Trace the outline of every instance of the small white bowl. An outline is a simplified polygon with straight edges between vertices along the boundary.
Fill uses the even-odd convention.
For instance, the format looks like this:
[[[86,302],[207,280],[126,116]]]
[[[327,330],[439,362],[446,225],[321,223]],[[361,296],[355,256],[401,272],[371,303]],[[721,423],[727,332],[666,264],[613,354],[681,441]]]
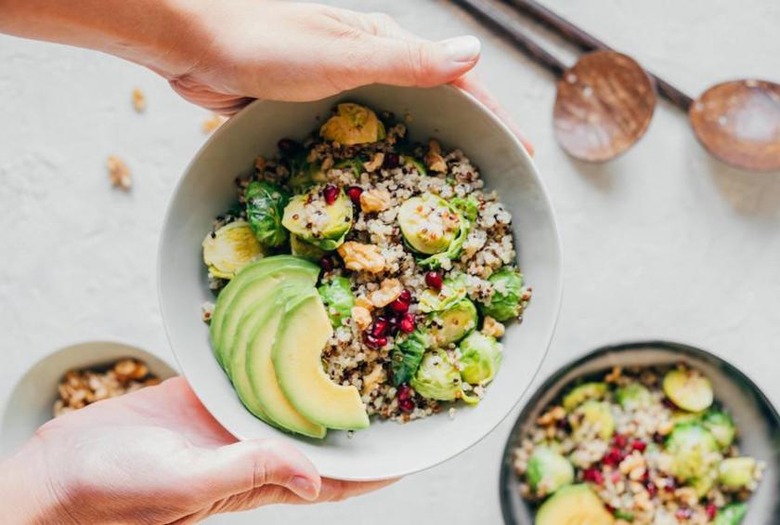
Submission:
[[[159,358],[139,348],[118,342],[85,342],[63,348],[37,362],[22,378],[17,384],[11,394],[5,408],[0,425],[0,454],[6,454],[13,451],[34,434],[40,426],[53,418],[52,409],[58,395],[58,385],[62,378],[69,370],[102,367],[123,358],[133,358],[145,362],[151,372],[163,380],[178,375],[175,369]]]
[[[318,101],[305,103],[257,101],[222,126],[206,143],[188,167],[174,193],[162,231],[159,258],[159,291],[163,318],[171,344],[181,368],[202,402],[218,421],[239,439],[276,438],[288,440],[304,452],[324,476],[349,480],[365,480],[398,477],[429,468],[460,453],[482,439],[512,410],[532,381],[546,353],[557,320],[562,286],[559,238],[549,199],[533,162],[508,128],[472,96],[450,86],[427,89],[380,86],[374,85]],[[237,202],[234,177],[252,173],[257,154],[273,155],[279,138],[301,138],[318,126],[336,103],[347,100],[365,104],[375,109],[392,111],[400,117],[410,116],[408,128],[413,140],[424,141],[435,136],[447,147],[459,147],[480,167],[487,189],[495,190],[514,217],[514,232],[521,267],[535,293],[521,325],[511,324],[506,333],[503,365],[485,398],[476,408],[459,408],[453,420],[445,413],[408,424],[374,421],[369,429],[357,432],[350,438],[346,432],[331,432],[323,442],[289,435],[260,422],[245,409],[212,354],[207,327],[201,320],[201,304],[215,299],[209,290],[200,251],[201,241],[211,228],[212,220]]]

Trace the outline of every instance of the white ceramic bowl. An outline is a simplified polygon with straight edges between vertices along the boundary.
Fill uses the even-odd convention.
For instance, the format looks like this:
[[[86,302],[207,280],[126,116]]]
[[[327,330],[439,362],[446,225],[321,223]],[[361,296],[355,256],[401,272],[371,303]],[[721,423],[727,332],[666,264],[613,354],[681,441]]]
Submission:
[[[490,111],[465,92],[448,86],[426,89],[369,86],[320,101],[307,103],[255,102],[222,126],[204,146],[187,169],[172,198],[162,232],[159,256],[159,292],[163,317],[168,336],[181,369],[208,410],[238,439],[275,438],[291,441],[309,457],[324,477],[352,480],[382,479],[406,475],[435,465],[458,454],[482,439],[511,411],[533,379],[545,355],[554,330],[561,297],[561,259],[558,235],[551,205],[534,164],[516,138]],[[257,154],[273,155],[278,139],[286,137],[301,139],[319,124],[337,102],[348,100],[366,104],[377,110],[389,110],[400,116],[411,115],[409,130],[413,139],[423,141],[435,136],[447,147],[460,147],[481,169],[487,189],[495,190],[514,216],[514,232],[521,267],[535,293],[522,325],[511,325],[504,338],[505,350],[502,367],[484,400],[474,409],[461,407],[453,420],[445,413],[405,425],[375,421],[370,428],[348,438],[347,433],[332,431],[323,442],[288,435],[261,422],[245,410],[211,352],[207,327],[201,320],[201,304],[214,298],[207,286],[206,270],[201,259],[201,242],[211,227],[212,220],[236,202],[235,176],[252,173]]]
[[[67,371],[74,369],[92,368],[107,365],[121,358],[132,358],[144,361],[152,372],[163,380],[177,375],[176,370],[159,358],[137,347],[122,343],[97,341],[75,344],[61,349],[37,362],[19,381],[10,395],[1,420],[0,431],[0,454],[11,452],[33,435],[37,428],[52,418],[52,407],[57,398],[57,386]]]

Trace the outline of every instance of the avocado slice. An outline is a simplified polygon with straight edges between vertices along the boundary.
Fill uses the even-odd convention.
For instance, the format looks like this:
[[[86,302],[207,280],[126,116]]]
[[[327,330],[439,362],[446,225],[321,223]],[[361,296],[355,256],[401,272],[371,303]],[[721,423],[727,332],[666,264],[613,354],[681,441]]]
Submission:
[[[245,310],[253,304],[264,300],[267,293],[282,281],[291,278],[302,278],[314,286],[319,274],[319,267],[298,257],[284,255],[268,257],[244,267],[222,291],[218,296],[210,325],[210,335],[215,356],[222,367],[228,371],[229,355],[233,338],[239,321]]]
[[[279,325],[284,315],[284,305],[296,296],[306,292],[309,283],[300,283],[282,287],[278,292],[275,299],[260,307],[263,311],[260,321],[250,326],[243,358],[236,351],[232,356],[235,367],[233,373],[234,385],[242,398],[246,398],[250,404],[259,408],[276,426],[289,431],[320,439],[326,435],[327,429],[302,415],[289,401],[279,386],[272,359],[272,349],[278,334]]]
[[[277,378],[286,397],[303,416],[328,428],[341,429],[361,429],[369,426],[369,420],[358,390],[353,386],[345,386],[334,383],[323,369],[321,358],[322,350],[333,332],[323,303],[316,290],[312,289],[294,301],[289,301],[286,308],[273,345],[272,358]]]
[[[562,487],[551,497],[542,504],[537,513],[535,523],[541,525],[614,525],[615,519],[598,497],[586,484],[579,484]]]

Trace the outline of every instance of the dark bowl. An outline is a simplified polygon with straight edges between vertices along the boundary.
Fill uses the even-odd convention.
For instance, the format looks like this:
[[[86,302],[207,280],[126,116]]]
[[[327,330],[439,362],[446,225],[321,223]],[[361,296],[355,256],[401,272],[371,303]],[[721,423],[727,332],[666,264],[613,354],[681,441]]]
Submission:
[[[541,385],[527,403],[515,423],[507,441],[503,454],[499,485],[502,514],[507,525],[532,524],[534,511],[519,495],[519,483],[512,464],[512,452],[541,412],[561,391],[575,379],[617,366],[647,366],[671,364],[682,362],[699,369],[711,379],[714,385],[716,399],[731,413],[740,432],[739,441],[741,451],[766,463],[766,469],[759,487],[750,500],[748,514],[743,521],[743,525],[761,525],[780,524],[780,417],[770,402],[753,381],[728,362],[706,351],[678,343],[651,341],[602,347],[563,366]]]

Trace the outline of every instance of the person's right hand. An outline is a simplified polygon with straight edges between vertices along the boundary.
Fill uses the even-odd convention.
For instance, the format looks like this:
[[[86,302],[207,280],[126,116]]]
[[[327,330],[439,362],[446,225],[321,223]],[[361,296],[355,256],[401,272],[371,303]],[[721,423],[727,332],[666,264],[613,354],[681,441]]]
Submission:
[[[176,378],[131,394],[97,403],[49,422],[15,455],[0,463],[0,516],[3,524],[32,523],[82,524],[123,523],[192,523],[216,513],[246,510],[269,504],[336,501],[387,486],[388,481],[355,483],[320,478],[313,465],[296,449],[282,441],[262,440],[237,442],[204,408],[183,378]]]

